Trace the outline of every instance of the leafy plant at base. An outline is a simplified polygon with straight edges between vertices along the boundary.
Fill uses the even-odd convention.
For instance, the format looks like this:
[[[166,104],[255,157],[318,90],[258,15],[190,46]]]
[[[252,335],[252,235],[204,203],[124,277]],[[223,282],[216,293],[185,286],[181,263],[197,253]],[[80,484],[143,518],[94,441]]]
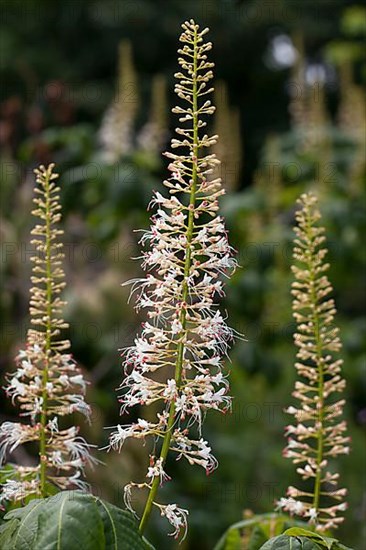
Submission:
[[[65,491],[46,499],[41,499],[32,500],[27,506],[11,511],[5,515],[4,522],[0,527],[0,548],[10,550],[23,550],[27,548],[37,550],[78,550],[82,548],[89,550],[146,550],[153,547],[143,539],[138,530],[138,526],[132,514],[100,499],[90,494],[79,491]]]

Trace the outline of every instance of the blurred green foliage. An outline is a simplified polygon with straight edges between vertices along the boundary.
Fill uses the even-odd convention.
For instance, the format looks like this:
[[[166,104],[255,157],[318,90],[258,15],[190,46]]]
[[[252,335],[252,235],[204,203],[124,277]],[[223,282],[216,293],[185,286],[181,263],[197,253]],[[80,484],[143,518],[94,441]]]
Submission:
[[[281,458],[283,426],[288,422],[282,409],[290,403],[294,379],[290,285],[291,241],[295,198],[309,186],[319,194],[328,232],[330,272],[339,311],[348,402],[347,412],[353,443],[353,454],[340,462],[341,475],[350,492],[347,520],[336,535],[347,544],[359,549],[365,535],[364,432],[366,421],[366,333],[364,273],[366,263],[364,237],[366,229],[364,163],[364,114],[360,89],[366,72],[360,52],[365,30],[364,9],[349,0],[309,1],[277,0],[273,2],[216,0],[185,1],[111,0],[2,0],[1,116],[0,135],[2,150],[0,173],[2,214],[1,373],[12,369],[13,358],[26,333],[29,279],[29,234],[33,168],[40,162],[56,161],[61,176],[65,237],[69,333],[75,358],[87,372],[91,384],[88,397],[94,409],[92,426],[83,428],[89,440],[102,447],[108,437],[102,428],[119,422],[116,388],[123,378],[118,350],[131,343],[142,320],[127,302],[128,290],[119,284],[140,273],[139,262],[130,259],[139,255],[137,229],[149,226],[147,207],[153,189],[161,189],[167,166],[155,146],[142,146],[141,132],[150,119],[153,76],[163,74],[167,80],[169,109],[176,101],[172,94],[178,32],[183,19],[194,17],[211,28],[217,77],[227,83],[230,104],[239,110],[241,129],[239,186],[229,191],[221,205],[241,267],[228,285],[225,304],[232,326],[245,335],[248,341],[238,341],[228,363],[234,400],[231,416],[209,415],[204,433],[219,460],[219,469],[208,479],[201,471],[174,462],[167,464],[173,479],[162,491],[162,498],[190,509],[190,531],[181,549],[209,549],[229,525],[246,514],[269,512],[295,476],[291,463]],[[136,77],[130,98],[139,104],[130,129],[132,148],[113,163],[106,161],[100,139],[103,116],[115,99],[118,44],[122,38],[131,40]],[[95,492],[123,507],[122,487],[130,479],[138,480],[146,465],[148,450],[136,448],[132,442],[121,455],[98,453],[105,463],[89,474]],[[283,35],[291,40],[297,52],[291,64],[275,64],[274,38]],[[175,543],[165,537],[163,520],[156,515],[149,535],[158,548],[173,548]],[[0,416],[13,419],[16,410],[4,399]],[[31,452],[14,455],[13,460],[33,461]],[[175,127],[172,116],[167,122],[166,139]],[[129,107],[126,97],[119,112],[122,117]],[[225,171],[239,167],[224,165],[222,175],[225,182]]]

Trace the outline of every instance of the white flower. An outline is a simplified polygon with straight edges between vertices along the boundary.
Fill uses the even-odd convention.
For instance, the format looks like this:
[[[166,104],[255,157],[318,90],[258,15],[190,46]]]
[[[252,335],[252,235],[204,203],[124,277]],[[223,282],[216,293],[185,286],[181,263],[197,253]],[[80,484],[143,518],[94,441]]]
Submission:
[[[68,400],[73,404],[71,405],[70,406],[70,412],[79,412],[85,416],[85,417],[89,418],[91,414],[91,410],[89,405],[85,402],[83,395],[79,394],[70,394],[72,395],[68,395]]]
[[[131,429],[130,428],[126,429],[122,427],[119,423],[116,427],[117,431],[112,433],[110,436],[110,447],[112,448],[120,451],[126,439],[126,438],[130,437],[131,433]]]
[[[81,386],[82,390],[85,391],[86,387],[86,382],[82,374],[78,374],[78,375],[71,376],[69,379],[70,383],[72,384]]]
[[[48,425],[48,427],[51,432],[51,434],[54,432],[58,432],[58,417],[56,416],[51,420],[49,420]]]
[[[179,320],[175,319],[174,319],[171,325],[171,328],[172,334],[179,334],[182,330],[182,326]]]
[[[177,389],[175,380],[173,379],[169,379],[171,380],[167,380],[167,385],[163,393],[164,397],[165,397],[171,400],[175,397],[177,393]]]
[[[318,513],[316,509],[315,508],[311,508],[307,511],[306,516],[309,517],[309,522],[315,522],[318,516]]]
[[[177,539],[180,534],[181,530],[185,530],[182,539],[183,541],[185,537],[187,532],[187,522],[188,510],[180,508],[175,504],[164,505],[158,505],[162,516],[165,516],[169,522],[174,527],[174,531],[169,534]]]
[[[39,428],[36,426],[29,426],[25,424],[10,422],[5,422],[0,425],[0,465],[4,462],[7,452],[12,452],[20,445],[27,442],[37,440],[39,436]]]
[[[160,483],[161,485],[163,481],[171,479],[170,478],[166,473],[163,468],[163,461],[160,457],[155,463],[153,458],[151,462],[152,465],[148,468],[148,473],[147,471],[146,477],[149,478],[159,477],[160,479]]]
[[[22,397],[26,395],[26,388],[25,384],[21,383],[15,376],[11,381],[10,384],[7,389],[7,393],[12,396],[13,399],[18,396],[22,396]]]
[[[142,419],[138,419],[138,427],[139,425],[142,429],[146,429],[149,427],[149,423],[146,420]]]
[[[32,370],[33,367],[30,361],[28,360],[23,360],[21,363],[21,365],[23,369],[25,374],[27,375],[28,372]]]
[[[299,515],[302,516],[306,510],[306,508],[302,502],[295,499],[291,497],[290,498],[286,498],[282,497],[277,503],[277,507],[286,511],[290,512],[290,514],[294,514],[294,513]]]
[[[53,451],[50,456],[50,459],[53,465],[57,467],[59,467],[63,466],[64,462],[63,460],[61,451]]]
[[[36,479],[29,481],[19,481],[7,479],[2,487],[2,492],[0,498],[0,503],[7,500],[12,501],[18,501],[23,500],[27,496],[33,494],[37,494],[39,489],[39,483]]]
[[[89,446],[83,438],[79,436],[69,439],[65,439],[64,442],[65,447],[70,454],[71,460],[75,460],[80,459],[83,463],[90,462],[89,451]]]
[[[63,386],[68,386],[69,384],[69,379],[68,375],[64,374],[60,376],[58,380]]]

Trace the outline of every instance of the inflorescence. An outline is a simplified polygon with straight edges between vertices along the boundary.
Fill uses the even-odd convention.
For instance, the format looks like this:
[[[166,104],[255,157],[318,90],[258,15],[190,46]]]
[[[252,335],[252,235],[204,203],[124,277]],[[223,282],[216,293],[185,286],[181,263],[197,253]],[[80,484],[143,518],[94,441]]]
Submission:
[[[176,453],[177,459],[185,458],[190,465],[199,464],[209,473],[216,468],[217,462],[208,443],[201,435],[202,423],[206,412],[211,409],[225,411],[230,408],[227,377],[223,372],[222,360],[234,335],[217,306],[217,297],[224,296],[222,276],[228,276],[237,266],[228,241],[223,219],[218,214],[218,199],[224,193],[220,178],[211,178],[219,162],[215,155],[205,153],[205,149],[215,144],[218,136],[210,136],[201,131],[206,125],[205,118],[213,113],[215,108],[207,97],[213,90],[208,84],[213,76],[212,70],[213,64],[207,60],[207,53],[213,45],[203,41],[208,29],[201,30],[192,20],[184,23],[180,40],[184,45],[178,50],[181,69],[175,76],[178,81],[174,90],[185,105],[173,109],[185,127],[176,129],[177,137],[171,140],[171,149],[182,149],[181,153],[168,152],[170,178],[163,183],[169,190],[168,198],[156,191],[150,205],[157,208],[150,230],[145,232],[140,242],[148,247],[141,257],[146,277],[132,281],[132,293],[136,294],[137,310],[146,309],[147,319],[133,346],[125,350],[124,368],[126,376],[121,386],[121,412],[126,413],[131,407],[159,403],[161,407],[154,422],[141,419],[131,424],[117,426],[110,437],[110,448],[120,450],[126,439],[135,438],[143,441],[150,436],[155,441],[145,482],[128,484],[125,488],[125,502],[131,510],[132,489],[147,489],[148,495],[140,526],[143,533],[153,505],[173,526],[174,537],[186,531],[188,511],[174,504],[162,505],[155,500],[159,485],[170,478],[164,470],[168,452]]]
[[[297,331],[294,337],[295,344],[298,348],[296,368],[300,379],[296,383],[293,395],[299,402],[299,406],[290,406],[286,412],[295,416],[296,424],[287,426],[288,444],[284,451],[284,456],[292,459],[305,485],[304,490],[289,486],[286,498],[281,498],[278,504],[279,508],[306,519],[321,532],[338,526],[344,519],[340,515],[346,508],[345,500],[346,488],[337,489],[339,474],[330,472],[329,462],[340,455],[349,453],[349,439],[346,435],[346,421],[341,419],[345,400],[336,396],[345,389],[345,381],[341,375],[342,360],[338,356],[341,346],[338,329],[333,324],[336,311],[333,298],[329,297],[333,290],[326,274],[330,264],[323,262],[328,250],[323,246],[325,241],[324,228],[318,225],[321,216],[317,206],[317,198],[312,194],[303,194],[299,200],[300,208],[296,215],[297,222],[294,255],[295,264],[292,268],[295,278],[292,286],[294,318],[297,324]]]
[[[60,295],[65,286],[62,264],[64,256],[59,238],[64,232],[58,227],[61,217],[59,199],[59,187],[54,184],[59,175],[53,172],[54,164],[46,168],[42,166],[35,171],[37,184],[33,201],[36,207],[32,214],[40,219],[31,232],[35,238],[30,242],[35,246],[36,255],[30,259],[33,263],[32,286],[30,293],[30,314],[32,327],[28,332],[26,349],[19,351],[16,360],[18,369],[8,375],[6,393],[19,408],[21,417],[28,418],[28,422],[4,422],[0,427],[0,465],[18,446],[31,442],[38,444],[38,464],[31,466],[14,465],[9,471],[0,496],[1,500],[19,501],[30,495],[49,496],[51,484],[63,489],[75,487],[82,488],[86,485],[81,478],[85,465],[93,461],[89,453],[89,446],[79,434],[79,428],[73,425],[64,428],[63,417],[80,413],[89,418],[90,408],[84,400],[86,382],[68,350],[70,343],[61,337],[60,332],[68,326],[62,318],[62,311],[65,304]]]

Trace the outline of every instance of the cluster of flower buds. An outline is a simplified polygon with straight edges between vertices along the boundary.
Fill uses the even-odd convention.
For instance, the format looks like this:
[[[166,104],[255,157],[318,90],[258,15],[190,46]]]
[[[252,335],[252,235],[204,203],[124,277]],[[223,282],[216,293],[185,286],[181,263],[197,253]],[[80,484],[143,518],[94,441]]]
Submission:
[[[26,349],[19,351],[16,361],[17,369],[8,376],[5,392],[20,409],[20,416],[28,419],[27,423],[5,421],[0,427],[0,464],[20,445],[37,441],[39,448],[39,460],[36,465],[24,467],[17,465],[7,471],[9,476],[3,487],[1,500],[21,500],[30,495],[47,496],[51,483],[62,489],[85,486],[81,476],[86,464],[93,461],[89,453],[89,447],[82,437],[78,435],[79,429],[74,426],[67,428],[59,426],[59,418],[77,413],[90,416],[90,409],[84,399],[86,383],[72,356],[68,353],[69,341],[60,337],[61,330],[68,326],[62,318],[62,309],[65,303],[59,296],[65,285],[62,264],[64,256],[58,237],[64,232],[57,227],[60,220],[59,189],[54,182],[58,177],[51,164],[46,169],[43,165],[35,171],[38,184],[34,201],[36,208],[32,213],[41,220],[32,230],[36,254],[32,259],[33,264],[32,287],[30,291],[30,314],[32,327],[28,332]]]
[[[341,343],[338,335],[339,331],[333,324],[336,311],[334,300],[328,296],[332,293],[332,287],[325,273],[330,266],[323,261],[327,251],[323,245],[325,241],[324,228],[318,225],[321,216],[317,206],[317,200],[314,194],[304,194],[298,201],[301,207],[296,216],[297,223],[294,253],[295,264],[292,269],[295,276],[292,289],[294,318],[297,324],[297,331],[294,337],[295,344],[298,348],[296,368],[300,379],[296,382],[293,396],[300,402],[298,407],[290,406],[286,412],[295,416],[296,424],[287,426],[288,444],[284,451],[284,456],[292,459],[305,484],[304,491],[294,487],[288,487],[287,498],[281,498],[278,504],[281,509],[304,518],[316,526],[317,530],[322,531],[336,527],[344,520],[340,514],[347,508],[343,498],[346,494],[346,489],[337,489],[339,474],[330,472],[328,462],[338,456],[349,453],[349,438],[346,434],[347,427],[345,420],[341,420],[345,400],[336,396],[345,388],[345,382],[341,375],[342,360],[336,357],[341,348]]]
[[[160,454],[151,455],[146,483],[131,483],[126,488],[126,503],[131,507],[131,488],[146,488],[149,492],[140,527],[142,532],[154,504],[174,527],[174,537],[186,529],[187,510],[178,508],[176,504],[162,505],[154,500],[158,487],[168,477],[164,470],[167,455],[170,450],[179,459],[183,457],[191,464],[199,464],[209,473],[218,465],[208,444],[201,436],[202,421],[206,412],[213,409],[224,411],[230,408],[230,399],[227,394],[228,384],[222,362],[235,333],[226,324],[225,319],[218,309],[217,298],[223,296],[222,276],[228,277],[237,265],[229,245],[223,219],[218,214],[218,199],[224,193],[220,178],[211,179],[211,175],[219,162],[213,154],[206,154],[205,150],[216,142],[217,136],[210,136],[201,131],[206,126],[205,117],[215,110],[207,96],[213,90],[208,85],[213,75],[212,70],[213,64],[207,60],[207,53],[212,47],[211,43],[205,43],[203,38],[209,29],[201,30],[192,20],[184,23],[180,40],[184,45],[178,50],[181,69],[177,74],[176,94],[185,102],[185,106],[173,108],[184,128],[176,128],[177,138],[172,139],[171,147],[183,150],[178,155],[168,151],[170,177],[164,183],[169,190],[168,198],[156,191],[150,205],[157,208],[149,231],[144,232],[141,242],[146,248],[141,258],[146,277],[132,281],[132,293],[136,295],[137,309],[145,308],[147,319],[133,346],[125,351],[124,367],[126,376],[121,386],[121,413],[127,412],[131,407],[159,403],[161,407],[154,423],[140,419],[135,423],[117,426],[110,438],[110,447],[119,450],[127,438],[162,440]]]

